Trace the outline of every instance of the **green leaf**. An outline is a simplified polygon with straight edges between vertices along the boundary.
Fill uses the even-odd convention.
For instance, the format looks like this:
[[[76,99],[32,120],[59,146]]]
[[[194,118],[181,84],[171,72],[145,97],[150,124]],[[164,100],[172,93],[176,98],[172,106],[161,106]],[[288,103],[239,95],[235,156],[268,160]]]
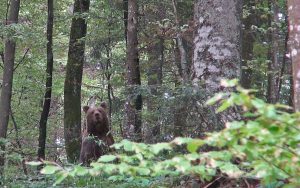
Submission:
[[[178,138],[176,138],[171,142],[177,145],[182,145],[190,142],[194,139],[190,138],[176,137]]]
[[[54,184],[54,186],[58,185],[59,184],[68,177],[68,173],[62,173],[64,172],[60,173],[59,173]]]
[[[188,151],[192,153],[197,152],[198,148],[206,143],[202,140],[198,139],[196,140],[194,140],[188,143],[187,147]]]
[[[74,170],[76,174],[76,175],[81,176],[86,176],[84,175],[88,174],[89,170],[88,172],[88,169],[81,166],[75,166]]]
[[[229,100],[224,100],[226,101],[223,101],[221,106],[216,110],[217,113],[222,112],[227,109],[231,106],[232,106],[232,103],[229,102]]]
[[[221,93],[219,93],[217,94],[208,100],[207,101],[205,104],[208,105],[213,105],[217,102],[224,98],[227,94]]]
[[[232,121],[234,122],[229,122],[227,128],[232,129],[239,129],[243,127],[245,125],[244,122],[240,121],[242,122],[236,121]]]
[[[45,166],[41,171],[42,174],[47,174],[45,175],[53,174],[57,171],[61,170],[61,168],[57,166]]]
[[[266,105],[266,104],[263,100],[259,99],[255,98],[257,99],[253,99],[251,102],[253,106],[257,109],[261,109],[265,107]]]
[[[158,155],[157,154],[163,150],[171,150],[172,148],[169,143],[157,143],[159,144],[155,144],[151,146],[151,150],[154,154]]]
[[[145,168],[137,168],[137,173],[143,176],[146,176],[150,174],[151,172],[149,169]]]
[[[124,140],[123,142],[124,146],[124,150],[127,151],[134,151],[133,144],[136,144],[127,140]]]
[[[221,81],[221,85],[225,87],[234,87],[238,85],[238,79],[227,80],[223,79]]]
[[[113,155],[103,155],[105,156],[101,156],[98,160],[97,162],[111,162],[117,159],[117,157]]]
[[[276,110],[274,106],[272,105],[268,105],[266,109],[265,110],[266,116],[271,119],[278,117],[277,116]]]
[[[34,166],[38,166],[43,164],[43,162],[37,161],[29,161],[31,162],[26,162],[27,165]]]
[[[227,174],[228,176],[232,178],[236,178],[240,177],[243,173],[237,166],[230,163],[223,163],[225,164],[219,167],[222,172]]]

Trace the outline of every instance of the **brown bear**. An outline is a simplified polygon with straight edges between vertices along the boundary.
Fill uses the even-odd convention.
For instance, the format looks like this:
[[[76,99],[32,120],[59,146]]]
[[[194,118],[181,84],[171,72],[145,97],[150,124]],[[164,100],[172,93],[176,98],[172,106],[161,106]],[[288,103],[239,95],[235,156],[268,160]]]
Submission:
[[[83,110],[86,114],[86,126],[85,130],[83,134],[83,139],[81,147],[80,157],[80,161],[83,165],[88,166],[92,160],[96,160],[102,155],[106,154],[109,150],[109,146],[114,145],[114,140],[109,130],[109,123],[106,111],[107,110],[107,106],[105,102],[102,102],[100,107],[95,107],[83,106]]]

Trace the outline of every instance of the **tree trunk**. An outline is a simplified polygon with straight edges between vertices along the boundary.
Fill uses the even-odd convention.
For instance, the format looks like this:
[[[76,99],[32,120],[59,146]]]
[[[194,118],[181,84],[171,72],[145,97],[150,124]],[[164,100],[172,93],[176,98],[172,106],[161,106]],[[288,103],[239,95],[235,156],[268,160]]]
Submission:
[[[253,7],[255,7],[255,1],[253,0],[247,0],[249,1],[244,1],[244,6],[249,9],[249,13],[250,13],[247,17],[243,19],[243,23],[244,27],[242,31],[242,52],[241,71],[241,75],[240,82],[241,86],[248,89],[251,87],[252,77],[252,69],[250,63],[253,57],[253,48],[255,40],[254,34],[252,30],[252,25],[255,25],[256,15],[257,17],[256,12]]]
[[[43,110],[40,118],[39,127],[39,139],[38,156],[39,161],[40,159],[44,160],[45,158],[45,146],[46,142],[47,124],[48,117],[50,109],[51,102],[52,84],[53,61],[52,41],[53,29],[53,18],[54,14],[53,5],[53,0],[48,0],[48,11],[47,32],[47,41],[48,39],[47,46],[47,55],[46,84],[46,89],[44,97]]]
[[[88,12],[89,8],[90,0],[75,0],[74,5],[74,14],[81,14],[81,17],[75,16],[72,20],[69,45],[68,60],[66,70],[66,74],[64,90],[64,131],[65,143],[67,158],[69,162],[75,162],[79,159],[81,143],[81,92],[82,76],[84,59],[85,43],[84,37],[86,36],[87,30],[87,26],[86,19],[82,17],[82,14]]]
[[[289,19],[289,42],[290,56],[292,60],[293,78],[293,103],[295,111],[299,112],[300,110],[300,41],[299,43],[300,37],[300,0],[288,0],[287,3]]]
[[[6,139],[7,135],[7,130],[10,112],[11,106],[12,89],[13,79],[13,75],[15,56],[16,42],[12,39],[8,38],[5,42],[4,60],[2,90],[1,88],[0,119],[0,138]],[[13,0],[15,1],[11,1],[8,19],[6,23],[7,25],[14,24],[18,22],[18,18],[20,6],[20,0]],[[4,154],[0,154],[0,175],[1,177],[3,173],[3,169],[5,161],[5,156]],[[1,151],[5,151],[5,147],[3,144],[1,147]]]
[[[289,51],[288,46],[288,42],[289,38],[288,31],[285,32],[284,47],[282,59],[281,68],[279,76],[278,93],[277,92],[278,100],[279,102],[281,98],[281,92],[284,78],[284,74],[291,76],[291,72],[287,71],[289,70],[287,60],[287,58],[286,53],[287,55]],[[285,19],[285,23],[288,27],[288,18],[286,14]],[[288,100],[290,99],[290,95],[289,94]]]
[[[125,29],[124,30],[124,34],[126,42],[127,44],[127,34],[128,20],[128,0],[123,0],[123,16]]]
[[[149,67],[147,76],[148,78],[148,86],[150,90],[150,95],[147,100],[147,109],[150,114],[151,112],[151,115],[148,122],[151,128],[148,132],[146,140],[149,143],[153,143],[157,140],[160,135],[160,123],[158,122],[159,110],[158,112],[159,107],[158,98],[160,95],[159,89],[162,84],[162,68],[164,61],[164,40],[161,38],[155,38],[153,44],[152,44],[148,47],[149,61]]]
[[[267,98],[267,102],[271,103],[275,103],[278,102],[279,97],[278,95],[280,75],[281,65],[278,55],[279,53],[279,33],[277,23],[279,23],[279,18],[278,16],[279,12],[279,8],[277,4],[274,0],[270,0],[269,3],[270,10],[273,10],[273,15],[270,16],[269,24],[272,29],[270,32],[269,43],[270,41],[270,56],[271,60],[268,66],[268,81]],[[272,22],[276,23],[273,26]]]
[[[195,19],[197,27],[194,40],[194,56],[193,61],[194,67],[194,84],[197,85],[201,83],[201,86],[205,89],[205,93],[208,97],[212,96],[216,93],[224,91],[224,89],[220,84],[221,79],[232,79],[237,77],[240,73],[239,67],[241,58],[240,57],[240,29],[242,6],[241,0],[226,0],[228,1],[220,0],[198,0],[195,6]],[[225,112],[216,115],[215,112],[216,107],[211,107],[211,114],[208,110],[207,122],[209,122],[210,130],[214,130],[222,128],[225,122],[230,121],[234,119],[239,118],[239,114],[232,108]]]
[[[175,17],[176,27],[176,36],[177,44],[180,54],[180,68],[181,66],[183,84],[185,84],[187,83],[189,79],[188,68],[188,64],[186,51],[183,44],[183,41],[180,29],[180,25],[177,10],[177,4],[175,0],[172,0],[173,9]]]
[[[126,124],[124,130],[125,138],[137,141],[141,141],[142,137],[141,132],[142,121],[141,119],[142,101],[142,97],[139,91],[139,87],[141,84],[140,71],[139,67],[138,46],[137,30],[138,22],[138,18],[137,13],[138,9],[137,4],[137,0],[128,0],[128,16],[127,39],[127,76],[128,94],[128,98],[125,105],[126,113]]]

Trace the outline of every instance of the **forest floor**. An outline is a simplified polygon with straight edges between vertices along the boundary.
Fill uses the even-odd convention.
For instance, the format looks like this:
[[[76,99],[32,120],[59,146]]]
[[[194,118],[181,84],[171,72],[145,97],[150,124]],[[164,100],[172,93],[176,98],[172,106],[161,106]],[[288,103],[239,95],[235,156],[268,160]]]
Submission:
[[[6,181],[3,187],[22,188],[45,188],[52,187],[56,188],[75,187],[98,188],[140,188],[144,187],[151,188],[233,188],[237,187],[242,188],[263,188],[258,180],[248,179],[232,179],[225,177],[217,177],[210,181],[206,182],[202,182],[198,179],[185,176],[178,178],[163,177],[147,183],[135,183],[131,182],[132,179],[127,182],[113,182],[101,177],[85,177],[76,179],[72,178],[66,180],[60,184],[55,186],[53,178],[42,176],[36,176],[28,177],[22,176],[24,177],[15,177],[10,179]],[[270,187],[278,187],[276,184]]]

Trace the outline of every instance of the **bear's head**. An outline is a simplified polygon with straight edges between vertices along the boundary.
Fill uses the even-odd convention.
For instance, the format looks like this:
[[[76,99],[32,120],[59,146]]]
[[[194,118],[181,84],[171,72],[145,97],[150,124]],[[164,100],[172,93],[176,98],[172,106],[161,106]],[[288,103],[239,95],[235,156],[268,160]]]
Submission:
[[[99,135],[104,135],[109,132],[109,124],[107,114],[106,112],[107,108],[107,104],[104,102],[103,101],[100,105],[100,107],[93,107],[85,106],[84,105],[83,110],[86,114],[86,130],[88,134],[91,134],[96,136]]]

